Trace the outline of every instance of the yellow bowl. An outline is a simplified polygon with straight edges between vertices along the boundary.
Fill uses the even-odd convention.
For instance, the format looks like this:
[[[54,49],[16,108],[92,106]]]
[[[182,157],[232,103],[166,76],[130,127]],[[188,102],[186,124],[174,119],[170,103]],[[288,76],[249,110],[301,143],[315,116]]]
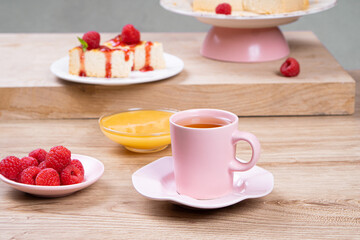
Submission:
[[[127,149],[134,152],[147,153],[156,152],[164,149],[171,143],[169,117],[176,112],[172,110],[157,110],[135,109],[131,109],[127,111],[103,116],[99,120],[100,130],[110,139],[122,145]]]

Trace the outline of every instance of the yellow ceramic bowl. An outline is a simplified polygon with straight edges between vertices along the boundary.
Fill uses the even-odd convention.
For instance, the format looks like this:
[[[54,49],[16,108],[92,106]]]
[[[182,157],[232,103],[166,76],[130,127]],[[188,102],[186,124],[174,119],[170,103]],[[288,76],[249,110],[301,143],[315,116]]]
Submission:
[[[99,120],[99,124],[102,131],[108,138],[122,145],[129,150],[135,152],[147,153],[159,151],[164,149],[171,143],[169,117],[176,111],[168,110],[155,110],[135,109],[131,109],[127,111],[103,116]]]

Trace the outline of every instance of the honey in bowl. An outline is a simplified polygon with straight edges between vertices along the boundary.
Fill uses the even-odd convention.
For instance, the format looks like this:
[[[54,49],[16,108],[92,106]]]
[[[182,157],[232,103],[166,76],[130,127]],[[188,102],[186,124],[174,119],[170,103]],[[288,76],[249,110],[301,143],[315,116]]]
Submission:
[[[170,129],[169,118],[175,112],[164,110],[130,110],[130,111],[118,113],[102,117],[99,121],[100,127],[103,133],[112,140],[122,145],[130,151],[139,152],[154,152],[159,151],[167,147],[171,143],[170,134]]]

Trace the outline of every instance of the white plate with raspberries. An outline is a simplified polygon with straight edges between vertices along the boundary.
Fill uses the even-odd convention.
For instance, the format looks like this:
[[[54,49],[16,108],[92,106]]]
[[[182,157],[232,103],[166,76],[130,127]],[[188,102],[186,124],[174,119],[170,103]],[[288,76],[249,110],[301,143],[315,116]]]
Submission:
[[[95,183],[102,175],[104,171],[104,165],[98,160],[92,157],[76,154],[72,154],[68,150],[68,157],[71,156],[71,162],[64,165],[61,161],[59,162],[47,157],[45,161],[41,161],[39,165],[32,166],[30,162],[35,158],[29,157],[25,157],[21,159],[12,156],[4,158],[0,163],[0,179],[5,183],[17,190],[34,195],[44,197],[61,197],[66,196],[83,189]],[[25,161],[29,166],[19,172],[16,168],[17,163],[22,163],[23,165]],[[55,152],[55,158],[62,158],[64,154],[61,152],[52,151]],[[49,153],[54,149],[57,147],[50,149]]]

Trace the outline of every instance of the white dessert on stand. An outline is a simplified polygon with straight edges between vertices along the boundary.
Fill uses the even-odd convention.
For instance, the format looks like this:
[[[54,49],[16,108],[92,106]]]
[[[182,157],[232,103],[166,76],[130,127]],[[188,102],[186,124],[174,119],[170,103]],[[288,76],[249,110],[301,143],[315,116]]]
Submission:
[[[260,62],[276,60],[287,56],[290,51],[287,42],[278,26],[296,21],[302,16],[317,13],[331,8],[335,6],[337,0],[309,0],[309,6],[304,10],[287,12],[283,13],[263,14],[247,11],[234,11],[231,15],[217,14],[213,12],[199,11],[193,11],[193,0],[160,0],[161,6],[168,10],[179,14],[191,16],[197,18],[199,21],[213,26],[209,31],[199,52],[205,57],[217,60],[235,62]],[[253,5],[247,4],[245,5],[249,8]],[[257,2],[263,2],[267,0],[260,0]],[[275,1],[281,2],[280,0]]]
[[[215,8],[222,3],[227,3],[231,5],[233,11],[245,11],[252,12],[260,14],[270,14],[285,13],[289,12],[305,10],[309,7],[309,0],[194,0],[192,4],[193,10],[196,11],[215,12]]]

